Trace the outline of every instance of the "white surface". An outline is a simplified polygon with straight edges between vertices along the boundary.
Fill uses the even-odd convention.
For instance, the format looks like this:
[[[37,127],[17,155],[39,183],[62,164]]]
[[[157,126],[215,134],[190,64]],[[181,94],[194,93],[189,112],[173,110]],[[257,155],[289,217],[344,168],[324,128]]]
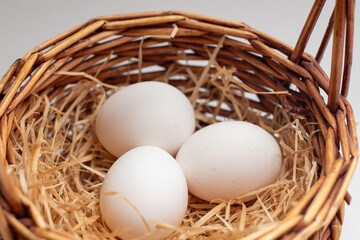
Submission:
[[[0,0],[0,27],[1,31],[0,44],[0,77],[4,74],[14,60],[21,57],[28,51],[37,45],[65,31],[78,24],[82,23],[95,16],[110,14],[138,12],[154,10],[181,10],[209,15],[234,20],[240,20],[255,28],[294,46],[313,2],[309,0],[300,1],[296,0],[275,0],[271,1],[263,0],[248,1],[230,0],[226,1],[212,0],[184,0],[180,1],[158,0],[145,1],[137,0],[106,0],[102,1],[94,0],[64,0],[60,1],[40,0],[29,1],[25,0]],[[349,187],[349,191],[353,198],[350,207],[346,207],[346,215],[341,239],[356,239],[360,234],[360,229],[358,225],[358,218],[360,214],[360,174],[358,168]],[[360,102],[360,73],[359,69],[360,65],[360,26],[360,7],[356,4],[355,23],[355,42],[352,77],[349,95],[349,99],[355,111],[355,119],[359,122],[360,116]],[[332,10],[333,1],[328,1],[325,5],[323,13],[319,20],[318,26],[314,30],[306,51],[315,55]],[[330,61],[329,54],[331,47],[327,52],[322,63],[323,68],[329,73],[329,65]]]

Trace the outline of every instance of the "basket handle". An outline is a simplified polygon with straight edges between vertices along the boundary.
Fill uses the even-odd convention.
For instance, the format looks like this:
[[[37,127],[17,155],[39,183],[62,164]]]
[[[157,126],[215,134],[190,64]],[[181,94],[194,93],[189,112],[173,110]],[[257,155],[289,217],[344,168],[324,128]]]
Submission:
[[[330,18],[329,23],[318,51],[315,59],[320,62],[330,38],[332,31],[333,33],[333,40],[332,51],[331,68],[328,98],[328,107],[334,114],[338,108],[338,102],[340,95],[347,97],[349,87],[351,71],[353,45],[354,23],[354,18],[355,0],[336,0],[334,11]],[[326,0],[315,0],[312,8],[305,24],[299,37],[293,53],[290,58],[293,62],[299,62],[303,53],[312,31],[320,14]],[[341,93],[340,91],[340,84],[341,88]]]

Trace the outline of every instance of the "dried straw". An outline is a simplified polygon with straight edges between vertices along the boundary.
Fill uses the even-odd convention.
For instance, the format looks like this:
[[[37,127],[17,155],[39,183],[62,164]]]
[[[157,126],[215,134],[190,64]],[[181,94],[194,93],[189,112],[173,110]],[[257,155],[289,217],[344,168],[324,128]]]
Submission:
[[[130,80],[116,86],[103,83],[94,76],[80,72],[56,72],[59,74],[84,78],[75,84],[64,87],[59,86],[55,94],[31,95],[29,111],[20,119],[15,119],[16,129],[11,134],[11,142],[16,163],[10,167],[11,174],[16,184],[40,212],[50,229],[56,229],[80,239],[115,239],[118,233],[111,233],[102,220],[99,208],[99,191],[106,172],[116,159],[103,148],[94,134],[94,121],[104,101],[120,87],[128,85]],[[209,124],[230,119],[246,121],[259,125],[273,135],[280,145],[284,157],[280,176],[276,183],[225,202],[220,200],[209,203],[189,194],[189,204],[181,227],[159,224],[157,228],[167,228],[176,231],[168,239],[233,239],[246,236],[250,233],[276,227],[318,179],[318,160],[313,153],[311,137],[316,131],[317,123],[307,122],[305,118],[290,112],[283,108],[276,108],[272,114],[253,109],[249,98],[264,94],[290,94],[286,91],[272,92],[263,92],[255,90],[238,79],[234,74],[234,70],[221,65],[215,59],[224,37],[212,53],[207,49],[209,60],[206,66],[199,68],[184,66],[179,69],[171,65],[165,75],[151,80],[165,82],[177,86],[190,100],[195,110],[197,122],[196,126],[197,130]],[[254,201],[244,203],[239,199],[254,194],[258,197]],[[305,124],[314,124],[314,133],[305,131]],[[186,60],[186,55],[182,52],[178,52]],[[180,79],[191,79],[184,82]]]

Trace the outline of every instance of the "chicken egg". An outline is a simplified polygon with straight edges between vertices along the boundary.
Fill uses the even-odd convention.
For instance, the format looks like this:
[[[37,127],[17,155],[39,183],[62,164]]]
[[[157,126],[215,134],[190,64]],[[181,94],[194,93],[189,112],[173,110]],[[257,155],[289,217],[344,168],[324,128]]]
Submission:
[[[195,129],[195,114],[191,104],[187,97],[178,89],[168,84],[154,81],[147,81],[134,84],[124,87],[107,99],[96,118],[95,129],[98,139],[107,150],[116,157],[120,156],[131,149],[140,146],[148,145],[160,147],[174,156],[187,138],[191,136]]]
[[[249,192],[266,186],[275,182],[279,176],[282,163],[282,155],[279,146],[273,136],[259,126],[247,122],[237,121],[226,121],[207,126],[194,133],[183,145],[180,149],[176,157],[183,170],[187,180],[189,192],[202,199],[209,201],[216,199],[230,200],[232,198],[240,196]],[[252,197],[243,200],[250,200]]]
[[[142,146],[133,149],[121,156],[110,168],[103,182],[100,193],[100,209],[104,220],[106,224],[113,232],[117,232],[119,237],[124,240],[142,237],[141,239],[162,239],[170,235],[173,231],[166,229],[156,229],[156,223],[164,223],[176,226],[180,225],[185,214],[188,200],[188,192],[186,180],[181,168],[177,161],[169,154],[160,148],[152,146]]]

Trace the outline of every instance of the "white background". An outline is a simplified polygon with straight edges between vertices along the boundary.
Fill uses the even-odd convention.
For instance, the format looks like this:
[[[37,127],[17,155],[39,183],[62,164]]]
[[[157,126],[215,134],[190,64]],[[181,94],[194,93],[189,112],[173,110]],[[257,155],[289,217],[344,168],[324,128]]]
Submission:
[[[251,0],[186,0],[178,1],[152,0],[148,1],[132,0],[63,0],[59,1],[43,0],[0,0],[0,77],[2,77],[13,62],[37,45],[77,25],[85,22],[93,17],[102,15],[160,10],[180,10],[228,19],[242,21],[255,28],[287,43],[294,46],[313,3],[313,0]],[[346,214],[341,239],[345,240],[358,239],[360,235],[359,219],[360,213],[360,174],[358,168],[348,189],[353,198],[350,207],[346,207]],[[348,99],[354,108],[356,121],[360,120],[360,50],[360,25],[360,9],[357,4],[355,15],[355,41],[352,77]],[[325,5],[323,12],[315,29],[306,50],[314,56],[321,40],[334,4],[334,0],[329,0]],[[331,47],[329,47],[321,65],[329,74]]]

